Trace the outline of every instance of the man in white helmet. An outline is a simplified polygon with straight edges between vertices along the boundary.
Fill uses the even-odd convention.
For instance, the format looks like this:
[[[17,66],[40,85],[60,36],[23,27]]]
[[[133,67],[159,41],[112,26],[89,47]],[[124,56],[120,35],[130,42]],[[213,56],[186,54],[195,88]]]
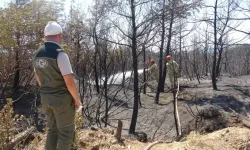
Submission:
[[[48,131],[45,148],[47,150],[70,150],[73,143],[75,126],[74,122],[75,114],[75,110],[80,107],[81,107],[81,103],[78,97],[78,94],[76,84],[74,80],[73,73],[69,59],[67,54],[65,53],[60,45],[62,41],[62,29],[60,25],[53,21],[49,21],[44,30],[45,42],[39,49],[34,52],[33,60],[33,64],[37,81],[40,87],[40,91],[42,107],[46,114],[47,115]]]

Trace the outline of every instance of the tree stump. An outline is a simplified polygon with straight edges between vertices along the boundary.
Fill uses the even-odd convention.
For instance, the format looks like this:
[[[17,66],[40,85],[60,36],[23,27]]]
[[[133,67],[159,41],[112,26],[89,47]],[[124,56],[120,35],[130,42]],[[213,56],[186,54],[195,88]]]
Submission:
[[[122,127],[123,125],[121,120],[118,120],[118,124],[115,137],[116,137],[117,141],[120,142],[121,140]]]

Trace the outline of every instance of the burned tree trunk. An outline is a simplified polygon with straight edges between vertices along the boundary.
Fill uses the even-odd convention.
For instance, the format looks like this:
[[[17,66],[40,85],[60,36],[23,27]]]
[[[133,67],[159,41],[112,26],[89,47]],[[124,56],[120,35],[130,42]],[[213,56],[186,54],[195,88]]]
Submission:
[[[216,71],[216,77],[219,77],[220,75],[220,66],[222,58],[222,50],[219,50],[218,61],[217,60]]]
[[[107,59],[107,55],[108,51],[107,42],[105,41],[104,47],[103,52],[104,50],[104,56],[103,63],[104,75],[105,79],[104,82],[104,87],[105,101],[106,105],[105,106],[105,127],[107,127],[108,121],[108,113],[109,109],[108,102],[108,89],[107,85],[108,77],[108,70]]]
[[[146,94],[146,86],[147,88],[146,79],[146,55],[145,48],[146,50],[145,45],[144,43],[142,47],[143,55],[143,61],[144,65],[143,72],[143,85],[144,83],[143,88],[143,94]]]
[[[217,90],[216,75],[216,65],[217,49],[217,25],[216,27],[217,23],[217,4],[218,0],[215,1],[214,12],[214,50],[213,61],[212,76],[212,85],[214,90]]]
[[[162,22],[162,27],[161,42],[160,51],[159,66],[159,80],[156,94],[154,102],[157,104],[159,103],[159,97],[161,90],[163,77],[162,79],[162,70],[163,66],[162,68],[163,51],[164,46],[165,34],[165,0],[163,0],[162,16],[161,20]],[[163,85],[164,87],[164,84]]]
[[[98,75],[97,66],[97,62],[96,64],[98,51],[99,50],[98,47],[98,40],[96,32],[96,30],[94,27],[93,35],[93,39],[95,46],[94,62],[94,72],[95,76],[94,74],[95,78],[95,82],[96,90],[98,94],[100,93],[99,82]]]
[[[133,62],[134,80],[134,102],[132,118],[131,117],[131,122],[130,126],[129,131],[130,134],[134,134],[135,132],[137,120],[138,112],[139,95],[138,80],[138,74],[137,57],[137,46],[136,31],[137,33],[135,14],[135,4],[134,0],[130,0],[131,17],[132,27],[132,52]]]
[[[163,67],[164,65],[163,74],[161,85],[161,92],[164,92],[164,88],[166,77],[166,72],[167,74],[166,69],[166,61],[165,57],[170,54],[171,43],[172,33],[172,29],[174,21],[174,12],[175,4],[175,0],[172,1],[171,16],[170,21],[170,25],[168,33],[168,37],[167,46],[165,53],[164,62]]]

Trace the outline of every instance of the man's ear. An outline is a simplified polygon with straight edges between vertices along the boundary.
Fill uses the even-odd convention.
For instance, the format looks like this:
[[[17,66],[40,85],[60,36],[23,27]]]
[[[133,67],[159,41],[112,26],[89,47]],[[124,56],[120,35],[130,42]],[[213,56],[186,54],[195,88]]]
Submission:
[[[62,38],[62,34],[60,32],[59,37],[61,40]]]
[[[59,39],[60,43],[62,43],[62,39],[63,37],[61,32],[59,35]]]

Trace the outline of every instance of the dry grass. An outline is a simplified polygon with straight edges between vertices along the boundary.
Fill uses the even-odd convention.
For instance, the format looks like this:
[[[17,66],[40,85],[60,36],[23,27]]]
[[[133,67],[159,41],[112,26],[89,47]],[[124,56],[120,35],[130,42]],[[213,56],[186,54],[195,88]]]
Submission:
[[[194,132],[189,135],[184,142],[177,142],[169,144],[167,148],[175,150],[180,149],[184,149],[191,150],[195,149],[210,150],[227,150],[225,149],[232,150],[247,149],[248,144],[250,136],[250,130],[247,128],[232,127],[224,129],[205,135],[203,135],[195,134]]]
[[[200,135],[193,132],[189,135],[181,142],[165,143],[164,142],[156,145],[149,150],[192,150],[196,149],[209,150],[222,150],[226,149],[231,150],[245,150],[249,149],[250,130],[247,128],[232,127],[224,129],[205,135]],[[123,150],[121,149],[128,150],[143,150],[149,143],[143,143],[136,141],[129,140],[125,140],[121,143],[118,143],[114,137],[114,131],[111,129],[106,129],[102,130],[96,131],[87,130],[83,130],[78,133],[79,140],[77,144],[79,150]],[[44,145],[44,139],[42,139],[37,146],[33,146],[33,148],[36,147],[36,150],[41,150],[43,149],[42,145]]]

